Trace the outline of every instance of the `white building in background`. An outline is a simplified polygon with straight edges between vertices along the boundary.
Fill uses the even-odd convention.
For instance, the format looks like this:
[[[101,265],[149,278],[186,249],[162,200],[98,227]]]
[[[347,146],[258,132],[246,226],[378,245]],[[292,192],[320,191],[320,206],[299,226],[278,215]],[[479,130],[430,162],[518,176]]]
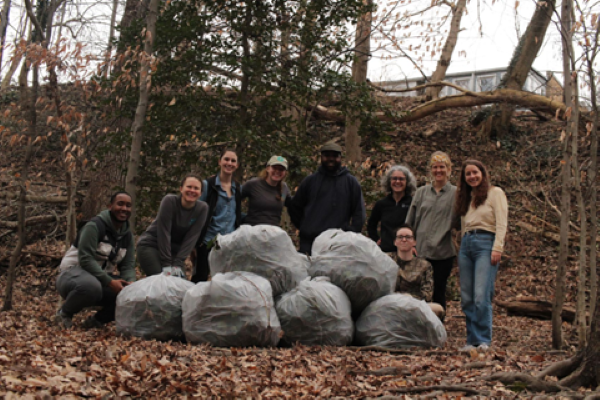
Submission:
[[[502,78],[505,74],[507,69],[506,67],[478,71],[454,73],[447,74],[444,80],[474,92],[481,92],[494,90],[499,85]],[[532,68],[524,85],[523,90],[545,96],[552,97],[557,95],[556,90],[558,85],[562,91],[561,85],[551,72],[547,73],[546,76]],[[401,90],[425,84],[426,81],[422,76],[403,80],[393,81],[372,82],[374,84],[386,90]],[[424,95],[425,91],[422,89],[418,91],[414,91],[391,93],[386,93],[390,96],[410,97]],[[440,96],[445,96],[459,94],[459,91],[451,87],[446,86],[441,91]]]

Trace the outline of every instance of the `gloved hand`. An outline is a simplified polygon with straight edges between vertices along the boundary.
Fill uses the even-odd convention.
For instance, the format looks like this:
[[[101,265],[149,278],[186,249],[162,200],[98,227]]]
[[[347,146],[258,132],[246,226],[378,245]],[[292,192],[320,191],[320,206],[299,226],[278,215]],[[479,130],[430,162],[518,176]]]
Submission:
[[[182,271],[180,267],[174,266],[163,267],[163,274],[167,276],[171,276],[178,277],[184,279],[186,279],[185,273]]]

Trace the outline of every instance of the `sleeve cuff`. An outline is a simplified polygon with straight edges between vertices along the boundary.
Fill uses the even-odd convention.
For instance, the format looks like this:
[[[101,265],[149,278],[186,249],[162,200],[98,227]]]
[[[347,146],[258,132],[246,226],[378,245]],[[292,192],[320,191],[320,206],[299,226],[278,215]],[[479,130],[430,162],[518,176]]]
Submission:
[[[106,273],[98,277],[98,279],[104,286],[108,286],[111,281],[114,280]]]

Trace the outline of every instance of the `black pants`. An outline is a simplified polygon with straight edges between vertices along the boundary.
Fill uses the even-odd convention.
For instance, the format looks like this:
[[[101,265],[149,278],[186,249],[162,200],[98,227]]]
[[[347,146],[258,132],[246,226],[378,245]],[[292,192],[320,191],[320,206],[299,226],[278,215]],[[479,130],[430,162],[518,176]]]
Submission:
[[[196,248],[196,257],[194,265],[194,273],[191,280],[194,283],[203,282],[208,281],[208,279],[210,272],[209,262],[208,259],[210,251],[205,244],[203,244]]]
[[[314,240],[300,238],[299,248],[298,252],[306,255],[311,256],[312,247]]]
[[[431,263],[433,270],[434,287],[432,301],[441,305],[446,311],[446,292],[447,282],[452,270],[455,257],[441,260],[426,259]]]

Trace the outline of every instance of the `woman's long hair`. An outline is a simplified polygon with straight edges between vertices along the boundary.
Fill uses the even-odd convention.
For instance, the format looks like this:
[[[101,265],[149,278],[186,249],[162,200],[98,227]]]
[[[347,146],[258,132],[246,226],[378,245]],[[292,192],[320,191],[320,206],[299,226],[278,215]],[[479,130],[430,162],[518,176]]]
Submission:
[[[489,176],[486,168],[480,161],[474,160],[466,160],[463,164],[461,169],[459,185],[457,189],[455,205],[455,213],[460,216],[464,216],[468,212],[471,202],[476,209],[486,201],[488,195],[488,191],[490,187]],[[480,170],[482,175],[482,182],[474,189],[467,183],[465,175],[466,169],[465,168],[470,165],[474,166]]]
[[[278,194],[276,197],[277,202],[278,201],[282,201],[283,193],[283,182],[285,178],[278,182],[277,181],[276,189],[277,187]],[[266,167],[265,169],[264,169],[260,172],[259,177],[261,179],[266,181],[268,174]]]

